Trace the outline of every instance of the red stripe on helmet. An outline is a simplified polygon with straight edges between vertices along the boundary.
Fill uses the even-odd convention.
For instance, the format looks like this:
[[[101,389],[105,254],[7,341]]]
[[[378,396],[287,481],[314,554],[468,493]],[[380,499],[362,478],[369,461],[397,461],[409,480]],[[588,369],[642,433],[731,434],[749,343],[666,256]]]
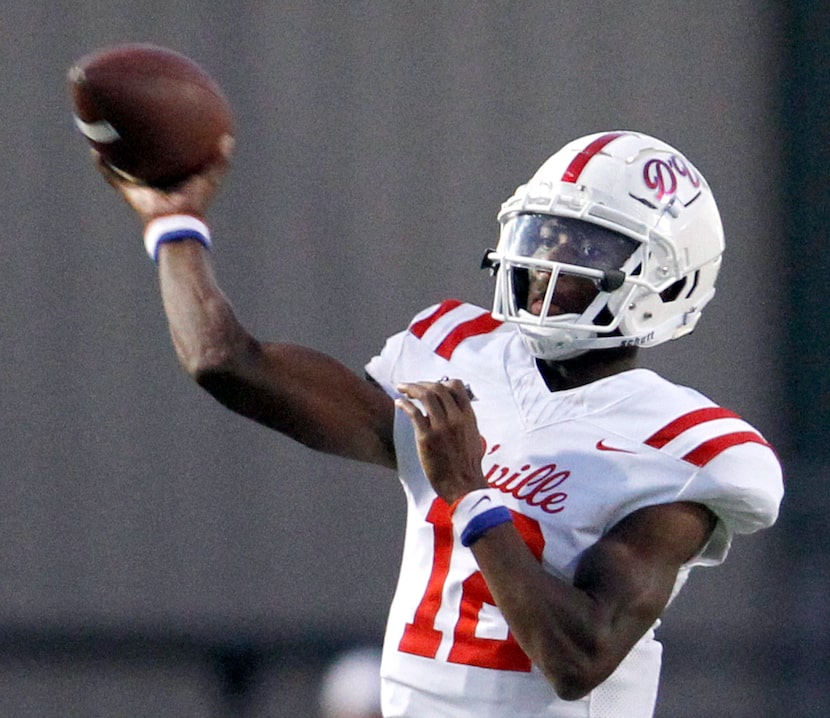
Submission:
[[[626,134],[625,132],[606,133],[593,141],[573,159],[563,174],[562,181],[570,183],[576,183],[588,162],[613,140]]]

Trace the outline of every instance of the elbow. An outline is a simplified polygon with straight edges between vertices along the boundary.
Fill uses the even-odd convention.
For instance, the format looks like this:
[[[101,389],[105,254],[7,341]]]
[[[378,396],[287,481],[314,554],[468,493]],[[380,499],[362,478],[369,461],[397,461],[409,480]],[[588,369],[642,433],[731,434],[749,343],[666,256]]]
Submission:
[[[549,678],[558,697],[566,701],[576,701],[582,699],[601,683],[605,676],[599,677],[591,670],[580,670],[570,666],[568,669],[562,670],[553,678]]]
[[[588,682],[581,678],[569,677],[565,679],[559,679],[554,686],[555,691],[558,697],[565,701],[576,701],[582,699],[592,691],[600,683]]]
[[[239,340],[222,339],[203,341],[187,345],[176,344],[176,352],[180,364],[185,371],[200,387],[207,388],[213,386],[223,377],[229,378],[240,374],[243,367],[255,349],[253,340],[240,338]]]
[[[218,375],[227,374],[233,364],[233,353],[221,346],[215,347],[202,346],[183,349],[177,346],[177,355],[180,365],[195,382],[200,385]]]
[[[220,350],[201,353],[190,358],[187,363],[182,362],[186,371],[199,387],[225,406],[235,411],[248,415],[243,406],[246,402],[246,385],[241,368],[242,360],[233,352]]]
[[[220,353],[212,353],[189,357],[186,362],[180,359],[180,362],[187,373],[201,388],[212,391],[222,379],[233,376],[233,362],[231,358]]]
[[[601,647],[595,645],[593,650],[588,652],[580,651],[564,660],[561,655],[549,661],[542,661],[540,666],[560,699],[567,701],[576,701],[582,699],[609,677],[617,667],[619,661],[612,659],[610,651],[603,651]]]

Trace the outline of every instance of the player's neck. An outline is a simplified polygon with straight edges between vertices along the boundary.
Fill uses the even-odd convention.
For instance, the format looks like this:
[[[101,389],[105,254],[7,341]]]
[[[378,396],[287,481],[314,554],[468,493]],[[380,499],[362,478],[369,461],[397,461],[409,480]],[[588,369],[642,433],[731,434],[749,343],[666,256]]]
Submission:
[[[551,391],[559,391],[571,389],[591,383],[600,379],[637,367],[637,347],[620,347],[620,348],[591,351],[572,359],[558,361],[537,359],[536,364],[546,384]]]

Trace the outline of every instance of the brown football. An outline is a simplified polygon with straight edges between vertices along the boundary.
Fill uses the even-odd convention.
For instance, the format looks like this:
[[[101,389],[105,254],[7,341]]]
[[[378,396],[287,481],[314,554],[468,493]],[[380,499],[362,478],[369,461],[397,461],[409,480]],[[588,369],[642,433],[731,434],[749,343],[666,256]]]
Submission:
[[[234,135],[234,119],[232,110],[220,87],[200,65],[180,53],[154,45],[134,43],[102,49],[84,56],[69,69],[68,78],[76,125],[108,164],[134,180],[158,187],[172,186],[217,158],[222,137]]]

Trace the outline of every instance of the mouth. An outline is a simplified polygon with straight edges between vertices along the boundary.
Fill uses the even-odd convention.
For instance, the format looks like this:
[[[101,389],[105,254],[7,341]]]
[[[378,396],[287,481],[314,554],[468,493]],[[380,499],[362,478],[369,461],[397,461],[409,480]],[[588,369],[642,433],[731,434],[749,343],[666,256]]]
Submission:
[[[559,315],[572,314],[578,315],[584,312],[596,296],[598,291],[595,284],[591,280],[582,277],[560,276],[555,289],[546,316],[550,317]],[[528,293],[527,311],[536,316],[541,316],[548,287],[546,282],[531,283]]]
[[[528,311],[532,314],[539,316],[541,315],[544,303],[544,297],[539,297],[529,302]],[[547,316],[554,316],[565,313],[562,308],[552,302],[548,309]]]

